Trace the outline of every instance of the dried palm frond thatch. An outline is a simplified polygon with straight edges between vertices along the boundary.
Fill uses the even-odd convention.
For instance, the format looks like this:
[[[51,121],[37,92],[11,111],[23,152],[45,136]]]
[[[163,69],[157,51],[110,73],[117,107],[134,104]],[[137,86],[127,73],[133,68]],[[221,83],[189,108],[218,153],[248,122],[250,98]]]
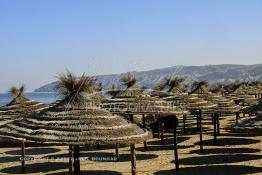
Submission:
[[[81,105],[85,103],[85,98],[84,94],[87,93],[91,93],[95,91],[95,81],[89,77],[84,74],[79,78],[69,71],[68,70],[67,73],[63,73],[58,76],[59,81],[57,86],[56,88],[58,91],[63,97],[62,102],[65,103],[72,105]]]
[[[20,97],[24,95],[25,87],[23,84],[20,88],[18,88],[14,86],[9,89],[9,93],[11,93],[15,95],[16,97]]]
[[[262,116],[260,115],[256,115],[258,116],[254,116],[242,119],[237,121],[236,124],[231,127],[231,130],[234,132],[238,132],[242,133],[253,134],[261,136],[262,134]]]
[[[136,84],[137,80],[136,80],[135,76],[130,73],[126,73],[128,74],[123,75],[120,80],[121,80],[121,82],[127,87],[125,88],[129,88]]]
[[[198,94],[209,93],[208,88],[208,81],[204,80],[200,80],[202,81],[194,81],[191,86],[191,93],[194,94]]]
[[[172,104],[176,106],[181,106],[182,109],[185,109],[191,111],[195,111],[200,109],[204,111],[202,112],[208,113],[214,110],[217,106],[217,104],[215,104],[209,101],[207,101],[199,97],[195,94],[178,94],[180,95],[176,95],[163,98],[168,101]]]
[[[240,88],[246,85],[248,83],[244,82],[240,82],[236,81],[237,82],[233,82],[228,84],[224,86],[225,91],[230,94],[230,93],[234,93],[235,92]]]
[[[38,112],[48,107],[48,105],[46,104],[40,103],[29,99],[24,96],[25,87],[23,86],[19,87],[21,88],[12,87],[10,88],[9,93],[11,93],[15,95],[14,99],[10,102],[4,106],[0,107],[0,112],[1,118],[10,119],[21,117],[25,117],[25,116],[29,115],[34,112]]]
[[[115,97],[121,90],[114,85],[112,85],[107,92],[110,96]]]
[[[95,91],[94,81],[83,74],[79,79],[73,74],[68,71],[66,74],[61,74],[59,77],[59,86],[58,90],[65,97],[50,108],[44,110],[39,113],[35,113],[25,118],[14,121],[4,126],[0,127],[0,133],[2,137],[24,139],[30,142],[39,142],[63,145],[73,145],[114,144],[119,143],[128,144],[132,144],[143,141],[152,136],[150,133],[134,124],[130,123],[120,116],[114,115],[96,106],[92,106],[92,107],[84,105],[83,100],[83,93]]]
[[[128,122],[123,118],[119,116],[110,114],[109,112],[99,109],[86,109],[73,107],[73,108],[64,107],[62,106],[57,106],[41,112],[41,113],[32,115],[26,118],[20,120],[16,120],[4,126],[0,127],[0,134],[5,138],[10,138],[25,139],[30,142],[34,142],[47,143],[61,145],[82,145],[105,144],[112,144],[119,143],[126,144],[142,142],[152,135],[148,132],[140,128],[136,125]]]
[[[209,92],[222,94],[225,92],[224,87],[225,85],[222,83],[216,83],[218,84],[211,85],[209,90],[211,91]]]
[[[162,83],[158,84],[155,88],[155,90],[162,91],[166,88],[168,93],[172,92],[177,93],[182,93],[186,92],[186,87],[184,83],[185,82],[185,78],[176,77],[168,76],[169,77],[165,77]]]
[[[207,101],[209,101],[215,104],[217,104],[217,107],[215,109],[216,112],[224,114],[233,114],[240,111],[240,106],[236,105],[233,99],[226,98],[218,94],[212,93],[208,93],[210,94],[204,94],[198,95],[202,98]]]

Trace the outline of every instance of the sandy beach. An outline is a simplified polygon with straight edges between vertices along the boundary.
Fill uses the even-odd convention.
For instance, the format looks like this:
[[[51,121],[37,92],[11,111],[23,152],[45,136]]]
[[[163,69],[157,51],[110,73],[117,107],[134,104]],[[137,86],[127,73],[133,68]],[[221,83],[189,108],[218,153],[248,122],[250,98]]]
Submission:
[[[138,174],[145,175],[149,175],[153,174],[158,175],[185,174],[204,174],[208,175],[213,174],[231,174],[235,175],[242,174],[262,174],[262,136],[256,136],[232,133],[228,129],[234,121],[235,116],[225,116],[221,118],[221,134],[218,138],[218,146],[213,146],[213,132],[210,118],[205,116],[203,122],[204,155],[200,153],[198,144],[199,136],[195,127],[195,121],[192,117],[188,117],[187,124],[187,134],[185,135],[181,132],[182,127],[179,127],[179,133],[178,137],[179,147],[180,171],[175,170],[172,133],[165,132],[165,145],[161,145],[159,139],[155,138],[148,142],[149,151],[144,152],[143,144],[136,145],[137,165]],[[115,162],[114,151],[114,146],[97,146],[93,147],[81,147],[81,174],[108,175],[121,174],[126,175],[131,174],[130,167],[131,168],[129,147],[121,147],[120,152],[120,162]],[[60,146],[52,146],[50,147],[30,147],[26,149],[26,156],[35,158],[35,160],[26,161],[26,174],[49,175],[57,175],[68,174],[68,160],[66,159],[68,151],[68,147]],[[19,174],[21,169],[20,154],[20,148],[1,148],[0,153],[0,174]]]

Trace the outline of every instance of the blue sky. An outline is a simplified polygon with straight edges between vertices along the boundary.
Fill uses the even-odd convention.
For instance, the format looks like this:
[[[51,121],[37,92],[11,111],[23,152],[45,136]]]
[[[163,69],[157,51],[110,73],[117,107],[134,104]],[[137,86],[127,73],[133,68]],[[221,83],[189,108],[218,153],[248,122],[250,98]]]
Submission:
[[[135,70],[146,70],[177,65],[194,65],[217,64],[254,64],[262,62],[262,0],[81,0],[22,0],[0,0],[0,92],[5,92],[10,86],[24,84],[31,90],[56,79],[57,74],[68,69],[78,74],[85,72],[91,75],[125,72]]]

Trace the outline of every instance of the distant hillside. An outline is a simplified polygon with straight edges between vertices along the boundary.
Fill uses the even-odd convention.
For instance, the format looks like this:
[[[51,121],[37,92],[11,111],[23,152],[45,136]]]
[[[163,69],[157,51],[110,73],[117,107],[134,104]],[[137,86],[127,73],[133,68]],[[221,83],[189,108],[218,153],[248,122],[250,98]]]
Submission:
[[[147,71],[136,72],[132,72],[136,77],[141,85],[149,88],[153,88],[157,83],[161,82],[165,76],[172,75],[176,76],[185,77],[188,83],[190,83],[195,80],[207,80],[212,83],[221,82],[229,82],[237,80],[262,80],[262,64],[252,65],[230,65],[224,64],[226,65],[217,65],[195,66],[177,66]],[[118,86],[120,85],[119,80],[123,74],[112,74],[110,75],[99,75],[94,77],[98,82],[102,82],[104,86],[104,89],[108,89],[113,83]],[[35,90],[35,92],[50,92],[54,91],[54,87],[56,86],[57,82],[53,82],[43,86]]]

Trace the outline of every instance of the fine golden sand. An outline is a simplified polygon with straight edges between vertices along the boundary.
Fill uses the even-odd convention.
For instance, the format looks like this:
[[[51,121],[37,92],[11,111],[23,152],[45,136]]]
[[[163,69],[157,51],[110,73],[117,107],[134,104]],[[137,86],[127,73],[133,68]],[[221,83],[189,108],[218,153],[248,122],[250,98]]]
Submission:
[[[195,119],[192,118],[187,121],[187,135],[182,134],[180,126],[178,136],[179,148],[180,170],[176,172],[174,163],[173,143],[172,133],[166,133],[166,145],[161,145],[160,141],[156,138],[148,142],[149,151],[145,152],[143,149],[143,144],[136,145],[137,163],[137,170],[139,175],[161,175],[182,174],[217,175],[230,174],[234,175],[245,174],[262,174],[262,136],[254,136],[242,134],[231,133],[227,129],[234,122],[235,116],[223,116],[220,122],[221,126],[221,134],[218,138],[218,145],[213,147],[213,132],[210,118],[206,115],[203,122],[204,126],[203,131],[204,149],[204,153],[200,155],[198,143],[199,136],[195,128]],[[95,175],[115,175],[122,174],[126,175],[131,174],[131,168],[129,147],[120,147],[120,162],[114,162],[114,146],[96,146],[94,147],[81,147],[81,157],[85,159],[81,161],[81,173]],[[26,148],[26,155],[30,157],[41,158],[37,160],[32,160],[26,161],[26,170],[27,174],[46,175],[57,175],[68,174],[68,160],[62,158],[67,158],[68,147],[64,146],[56,147],[48,147]],[[0,174],[19,174],[21,169],[20,154],[20,148],[0,148]]]

